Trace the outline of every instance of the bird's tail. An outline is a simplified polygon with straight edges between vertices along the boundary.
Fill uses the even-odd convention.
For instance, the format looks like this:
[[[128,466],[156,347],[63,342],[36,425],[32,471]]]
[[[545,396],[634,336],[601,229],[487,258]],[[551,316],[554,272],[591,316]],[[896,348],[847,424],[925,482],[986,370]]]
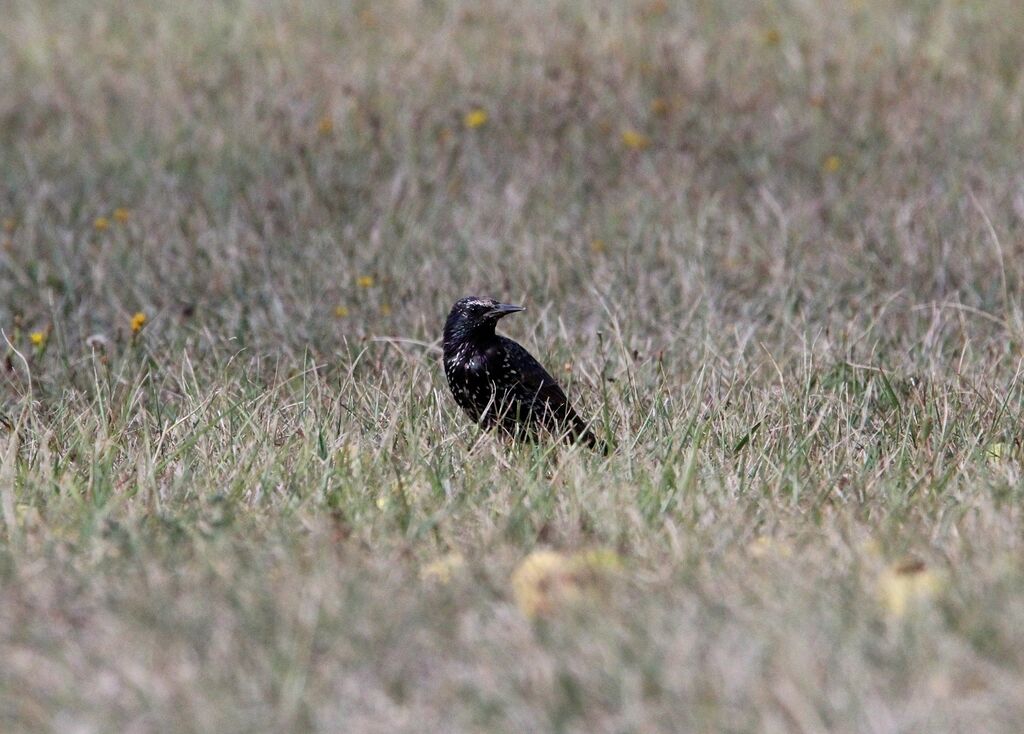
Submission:
[[[599,439],[582,419],[575,415],[571,429],[567,434],[567,438],[572,442],[583,442],[591,449],[606,456],[609,454],[609,447],[607,443]]]

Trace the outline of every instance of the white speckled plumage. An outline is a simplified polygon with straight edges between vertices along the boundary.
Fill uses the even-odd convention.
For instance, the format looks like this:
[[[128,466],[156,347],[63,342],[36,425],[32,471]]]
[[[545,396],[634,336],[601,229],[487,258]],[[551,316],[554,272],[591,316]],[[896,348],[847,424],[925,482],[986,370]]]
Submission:
[[[565,436],[571,440],[582,440],[593,448],[605,449],[575,411],[554,378],[519,344],[494,332],[499,318],[524,309],[486,298],[470,297],[456,301],[450,312],[444,328],[443,349],[444,372],[455,400],[471,419],[486,428],[498,427],[515,437],[534,437],[540,429]]]

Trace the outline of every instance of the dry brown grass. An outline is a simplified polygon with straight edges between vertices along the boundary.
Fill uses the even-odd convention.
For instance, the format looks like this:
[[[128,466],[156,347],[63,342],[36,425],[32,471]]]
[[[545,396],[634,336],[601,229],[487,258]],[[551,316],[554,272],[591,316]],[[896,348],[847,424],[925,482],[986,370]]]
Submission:
[[[0,727],[4,732],[371,731],[1016,731],[1024,715],[1024,589],[1021,446],[1024,243],[1024,6],[1014,0],[626,3],[37,2],[6,0],[0,32],[0,325],[7,337],[0,443]],[[434,350],[449,303],[471,292],[524,301],[531,309],[506,327],[568,382],[569,392],[619,448],[607,459],[550,446],[507,447],[469,428],[448,397]],[[570,586],[532,620],[518,608],[509,579],[522,558],[541,547],[569,554],[614,548],[623,568],[563,573],[551,582]],[[446,582],[420,570],[455,552],[465,559]]]

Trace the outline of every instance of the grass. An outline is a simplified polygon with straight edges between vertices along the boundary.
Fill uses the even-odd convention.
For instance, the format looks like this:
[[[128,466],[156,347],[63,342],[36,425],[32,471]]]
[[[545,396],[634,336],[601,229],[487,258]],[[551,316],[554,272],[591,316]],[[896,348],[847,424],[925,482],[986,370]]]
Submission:
[[[0,382],[0,729],[7,732],[380,731],[1016,731],[1024,714],[1024,599],[1022,457],[1024,7],[1014,0],[626,3],[35,2],[8,0],[0,36],[0,324],[6,337]],[[470,292],[526,303],[530,310],[502,322],[564,381],[575,403],[618,448],[607,458],[555,445],[511,446],[477,432],[454,407],[438,364],[438,334],[451,301]],[[511,580],[526,557],[556,569],[538,580],[542,611],[531,615]]]

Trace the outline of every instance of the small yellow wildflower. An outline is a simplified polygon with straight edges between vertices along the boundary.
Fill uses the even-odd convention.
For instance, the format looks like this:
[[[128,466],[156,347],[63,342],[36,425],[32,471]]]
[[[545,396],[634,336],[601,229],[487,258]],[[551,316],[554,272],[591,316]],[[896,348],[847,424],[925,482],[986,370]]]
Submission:
[[[96,217],[93,223],[94,228],[98,231],[106,231],[110,225],[109,220],[105,217]]]
[[[373,287],[375,283],[375,278],[371,275],[365,275],[357,277],[357,286],[363,288],[369,288]]]
[[[461,572],[465,565],[465,561],[461,553],[455,552],[446,555],[437,560],[425,565],[420,569],[419,576],[422,581],[443,584],[449,583],[453,576]]]
[[[382,495],[377,498],[376,503],[375,503],[379,511],[387,511],[391,504],[390,498],[386,495]]]
[[[763,35],[764,43],[769,46],[777,46],[781,40],[781,34],[778,29],[770,28],[765,31]]]
[[[665,116],[669,110],[669,104],[663,97],[657,97],[652,100],[650,104],[650,110],[652,114],[659,116]]]
[[[645,150],[650,144],[650,139],[642,133],[632,129],[627,129],[622,132],[622,141],[625,146],[632,150]]]
[[[476,108],[466,113],[464,120],[465,126],[470,129],[476,129],[481,127],[487,123],[488,119],[488,114],[483,108]]]
[[[135,313],[132,317],[130,323],[131,330],[134,335],[138,333],[142,330],[147,320],[147,316],[141,311]]]
[[[828,173],[836,173],[842,167],[842,159],[837,155],[830,155],[824,160],[823,167],[824,171]]]
[[[9,233],[13,232],[16,227],[17,223],[15,219],[11,217],[7,217],[3,219],[2,225],[4,233]]]
[[[334,309],[334,315],[339,318],[346,318],[349,314],[349,310],[346,306],[340,305]]]
[[[591,241],[590,246],[591,251],[596,254],[601,254],[605,252],[607,248],[604,239],[596,238]]]
[[[323,136],[328,136],[332,134],[334,130],[334,123],[332,118],[328,115],[324,115],[318,120],[317,129],[318,133]]]
[[[912,559],[894,565],[883,571],[877,581],[877,594],[882,605],[894,618],[901,618],[911,609],[924,603],[935,597],[941,590],[944,584],[943,579],[935,572],[927,568],[923,561]]]
[[[127,208],[119,207],[114,210],[113,215],[114,220],[120,224],[124,224],[128,222],[130,218],[130,212]]]
[[[36,331],[29,334],[30,343],[34,346],[42,346],[46,342],[47,336],[46,331]]]
[[[380,305],[380,311],[383,316],[388,316],[391,314],[392,310],[390,305],[386,303]]]

